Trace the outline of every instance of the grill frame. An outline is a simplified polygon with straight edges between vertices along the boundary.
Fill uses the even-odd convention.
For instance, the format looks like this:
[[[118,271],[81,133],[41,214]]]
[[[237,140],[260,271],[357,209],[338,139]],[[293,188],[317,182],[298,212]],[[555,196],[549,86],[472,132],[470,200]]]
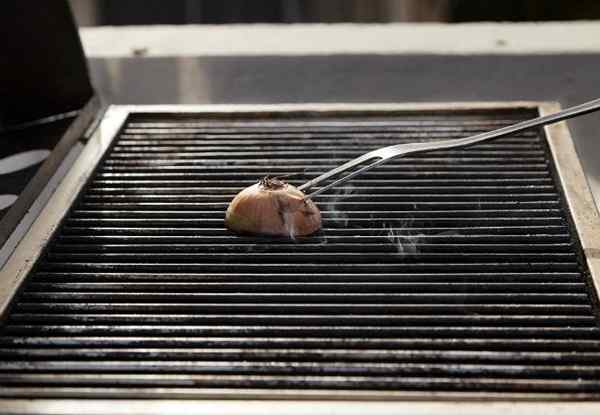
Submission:
[[[81,154],[49,202],[0,272],[0,315],[4,315],[18,288],[35,264],[46,244],[58,227],[99,163],[126,122],[129,114],[164,114],[173,116],[189,114],[210,116],[215,115],[246,116],[276,114],[289,116],[300,115],[377,115],[388,116],[397,113],[464,111],[518,109],[538,110],[543,115],[560,110],[559,104],[544,102],[472,102],[467,103],[441,104],[297,104],[273,105],[141,106],[111,106]],[[565,121],[545,128],[545,134],[556,170],[556,182],[560,184],[592,278],[596,296],[600,291],[600,222],[591,192],[586,181]],[[235,394],[213,390],[206,393],[206,398],[250,399],[258,397],[262,399],[310,399],[377,400],[417,400],[430,399],[451,401],[459,397],[476,401],[482,398],[477,393],[439,394],[432,392],[358,392],[350,396],[345,392],[325,391],[321,394],[301,391],[279,391],[282,393],[248,391]],[[538,395],[531,394],[525,399],[542,400],[565,399],[565,393],[554,397],[548,394]],[[507,394],[502,394],[501,400],[506,402]],[[524,400],[522,395],[515,395],[515,399]],[[485,393],[486,399],[494,394]],[[585,397],[579,394],[572,399]],[[449,413],[449,406],[443,412]],[[134,392],[130,398],[137,397]],[[0,403],[9,401],[0,399]],[[150,398],[150,394],[142,397]]]

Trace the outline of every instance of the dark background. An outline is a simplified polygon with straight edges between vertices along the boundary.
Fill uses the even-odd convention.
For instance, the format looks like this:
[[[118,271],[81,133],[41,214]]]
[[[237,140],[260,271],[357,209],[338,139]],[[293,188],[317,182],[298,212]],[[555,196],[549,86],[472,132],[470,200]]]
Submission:
[[[249,23],[327,23],[350,22],[364,23],[409,22],[461,22],[484,21],[534,21],[596,19],[600,18],[600,2],[596,0],[513,0],[491,1],[463,0],[218,0],[70,0],[79,24],[87,26],[100,25],[196,24]]]

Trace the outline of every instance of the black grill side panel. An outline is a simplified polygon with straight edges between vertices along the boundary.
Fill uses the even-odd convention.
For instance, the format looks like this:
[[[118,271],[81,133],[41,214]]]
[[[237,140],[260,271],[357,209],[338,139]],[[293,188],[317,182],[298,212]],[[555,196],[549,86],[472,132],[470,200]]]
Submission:
[[[441,151],[396,160],[316,199],[323,215],[323,229],[316,235],[296,239],[237,236],[223,227],[224,210],[235,193],[265,175],[297,174],[289,179],[295,185],[371,149],[398,143],[464,137],[536,116],[530,110],[410,113],[389,116],[328,117],[313,115],[294,118],[255,116],[241,118],[133,114],[29,276],[0,331],[0,396],[129,396],[135,394],[170,397],[250,394],[257,397],[310,394],[348,396],[381,392],[512,396],[596,396],[600,390],[600,340],[595,312],[597,308],[578,243],[553,174],[552,162],[540,131],[527,132],[464,149]]]

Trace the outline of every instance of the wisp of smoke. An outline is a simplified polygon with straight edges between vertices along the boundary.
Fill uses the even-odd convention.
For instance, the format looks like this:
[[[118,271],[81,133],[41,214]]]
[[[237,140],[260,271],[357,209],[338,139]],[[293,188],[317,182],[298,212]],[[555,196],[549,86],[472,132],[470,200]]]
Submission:
[[[340,209],[339,203],[343,201],[353,194],[354,194],[356,190],[354,186],[349,184],[344,187],[339,188],[335,189],[335,193],[329,202],[325,206],[326,210],[330,212],[331,218],[336,224],[342,227],[347,227],[349,221],[349,217],[347,213]]]
[[[396,249],[397,253],[401,256],[405,256],[414,255],[419,253],[419,246],[424,235],[419,233],[417,234],[412,234],[406,230],[406,224],[397,228],[391,227],[387,228],[387,232],[386,237]]]
[[[419,254],[420,250],[420,246],[427,242],[427,235],[420,233],[415,233],[410,231],[412,220],[404,221],[395,227],[388,225],[384,228],[386,232],[385,236],[389,242],[393,245],[400,256],[407,256]],[[460,235],[457,231],[449,230],[430,236],[436,236],[455,237]]]
[[[296,231],[293,217],[294,213],[290,211],[283,211],[282,213],[284,224],[284,225],[289,236],[292,241],[296,242]]]

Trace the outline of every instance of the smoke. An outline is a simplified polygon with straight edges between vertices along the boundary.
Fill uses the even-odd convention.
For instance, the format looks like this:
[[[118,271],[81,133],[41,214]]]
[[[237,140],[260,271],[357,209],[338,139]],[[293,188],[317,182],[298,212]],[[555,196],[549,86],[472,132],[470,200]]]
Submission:
[[[294,214],[296,212],[288,209],[286,210],[281,211],[281,213],[283,220],[284,226],[288,234],[290,239],[295,242],[296,242],[296,231],[295,227]]]
[[[412,220],[399,224],[399,226],[395,227],[384,224],[385,237],[395,249],[400,257],[409,256],[419,254],[419,247],[422,242],[425,235],[421,233],[411,233],[410,228]]]
[[[346,228],[348,225],[350,219],[347,213],[341,209],[340,203],[356,193],[356,188],[352,184],[348,184],[343,187],[335,189],[333,196],[329,202],[325,204],[325,210],[329,212],[330,216],[329,219],[335,223],[338,226]]]
[[[435,243],[435,237],[448,237],[450,238],[459,236],[461,234],[452,230],[445,231],[438,233],[432,234],[428,236],[423,233],[415,232],[411,231],[411,227],[413,220],[408,220],[401,223],[396,227],[384,224],[384,235],[387,240],[395,249],[399,256],[404,257],[418,255],[421,251],[421,247],[431,242]]]

